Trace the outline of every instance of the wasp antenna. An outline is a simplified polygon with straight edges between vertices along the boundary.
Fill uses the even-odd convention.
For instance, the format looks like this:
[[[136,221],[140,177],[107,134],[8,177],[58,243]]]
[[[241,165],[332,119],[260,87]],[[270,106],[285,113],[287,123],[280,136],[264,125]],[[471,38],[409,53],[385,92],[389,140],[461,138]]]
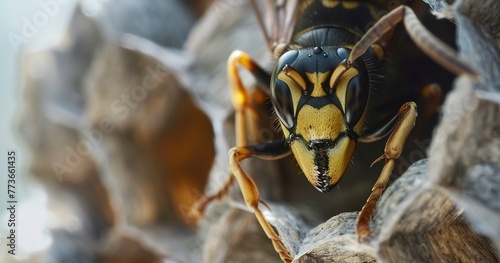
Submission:
[[[470,66],[459,58],[456,52],[430,33],[420,22],[411,8],[401,5],[383,17],[371,28],[364,35],[356,44],[350,53],[348,61],[351,62],[364,54],[370,46],[380,39],[383,35],[393,28],[399,23],[403,21],[408,33],[417,46],[426,54],[442,66],[447,69],[456,74],[466,74],[475,79],[479,79],[479,74]]]
[[[300,87],[303,91],[306,91],[307,87],[306,88],[306,84],[303,78],[300,74],[300,73],[287,64],[283,69],[284,74],[286,75],[296,82]]]
[[[353,61],[364,54],[367,50],[370,47],[377,41],[386,33],[402,20],[404,16],[404,6],[399,6],[383,17],[372,27],[368,30],[365,34],[356,44],[353,48],[351,52],[349,57],[349,61]]]
[[[454,50],[429,32],[420,22],[411,8],[407,7],[402,7],[404,10],[404,24],[409,35],[418,47],[426,54],[446,69],[458,75],[465,74],[476,80],[480,78],[480,76],[475,69],[466,62],[462,60]]]
[[[329,84],[331,89],[333,89],[336,85],[341,76],[350,68],[351,63],[347,60],[343,60],[335,69],[332,74]]]

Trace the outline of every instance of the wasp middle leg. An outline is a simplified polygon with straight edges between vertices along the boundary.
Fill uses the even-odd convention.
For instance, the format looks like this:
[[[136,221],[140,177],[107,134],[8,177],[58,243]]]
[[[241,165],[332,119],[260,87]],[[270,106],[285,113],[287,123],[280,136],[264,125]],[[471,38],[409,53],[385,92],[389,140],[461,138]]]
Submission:
[[[255,110],[252,106],[250,93],[245,87],[242,82],[238,72],[238,65],[246,69],[262,83],[268,83],[270,78],[269,74],[256,64],[248,54],[237,50],[232,53],[228,60],[228,72],[231,91],[232,104],[235,110],[236,145],[241,146],[247,145],[248,131],[250,131],[250,137],[255,138],[257,133],[255,122],[257,114]],[[214,193],[203,197],[194,204],[190,214],[193,219],[197,221],[202,217],[207,206],[212,202],[216,200],[220,200],[226,196],[233,185],[235,179],[230,173],[223,185]]]
[[[288,145],[283,141],[247,146],[248,132],[254,137],[257,132],[255,122],[258,114],[252,105],[249,92],[242,83],[238,70],[238,66],[242,66],[255,76],[261,83],[268,83],[270,78],[269,74],[259,67],[248,54],[240,51],[234,51],[228,59],[228,71],[232,101],[235,112],[236,143],[237,147],[230,149],[229,154],[230,169],[232,174],[223,187],[216,193],[200,201],[196,210],[203,211],[205,206],[213,200],[222,198],[226,194],[233,183],[234,177],[237,181],[247,207],[253,211],[258,221],[265,233],[270,239],[276,251],[284,262],[291,262],[293,259],[288,251],[284,246],[280,237],[268,221],[264,217],[260,207],[261,203],[268,209],[270,208],[260,198],[260,194],[254,181],[243,169],[240,162],[249,158],[255,157],[268,160],[278,159],[284,157],[290,153]]]

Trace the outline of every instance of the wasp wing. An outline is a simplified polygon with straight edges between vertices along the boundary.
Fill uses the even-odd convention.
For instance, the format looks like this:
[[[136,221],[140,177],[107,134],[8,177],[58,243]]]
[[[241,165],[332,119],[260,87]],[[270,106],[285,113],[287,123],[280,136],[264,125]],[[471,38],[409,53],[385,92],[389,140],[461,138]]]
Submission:
[[[273,54],[277,55],[276,49],[282,48],[288,44],[292,36],[299,7],[299,0],[249,0],[255,11],[261,28],[265,35],[269,48]]]

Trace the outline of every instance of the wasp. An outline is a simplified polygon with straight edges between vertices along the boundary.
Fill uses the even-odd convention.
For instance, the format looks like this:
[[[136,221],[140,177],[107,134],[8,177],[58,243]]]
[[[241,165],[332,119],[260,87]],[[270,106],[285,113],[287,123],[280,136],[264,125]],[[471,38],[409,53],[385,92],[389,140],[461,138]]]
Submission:
[[[211,200],[222,197],[235,178],[239,185],[246,205],[253,211],[263,229],[284,262],[290,262],[294,260],[276,232],[263,215],[260,204],[265,205],[253,180],[242,168],[241,162],[247,158],[278,159],[292,153],[307,180],[321,192],[329,192],[339,182],[350,163],[358,143],[369,143],[388,137],[382,154],[371,165],[384,160],[383,168],[370,194],[357,219],[357,235],[360,241],[370,237],[369,223],[376,204],[387,184],[395,165],[395,161],[401,155],[405,142],[413,128],[417,117],[417,104],[411,100],[398,105],[392,105],[394,110],[387,110],[387,97],[394,96],[405,87],[386,87],[383,68],[390,52],[391,37],[396,26],[401,22],[416,45],[433,60],[453,73],[477,77],[476,71],[460,59],[454,50],[443,43],[429,32],[421,23],[411,8],[401,4],[379,17],[380,11],[387,10],[389,1],[344,1],[322,0],[294,1],[290,0],[277,1],[250,0],[268,44],[270,51],[277,60],[272,72],[268,72],[243,51],[233,51],[228,60],[228,73],[233,105],[235,110],[236,146],[230,150],[230,169],[234,176],[219,192],[199,203],[200,212]],[[247,69],[260,83],[265,83],[283,135],[283,140],[257,145],[247,145],[246,138],[249,125],[247,115],[255,111],[250,102],[250,96],[239,75],[239,68]]]

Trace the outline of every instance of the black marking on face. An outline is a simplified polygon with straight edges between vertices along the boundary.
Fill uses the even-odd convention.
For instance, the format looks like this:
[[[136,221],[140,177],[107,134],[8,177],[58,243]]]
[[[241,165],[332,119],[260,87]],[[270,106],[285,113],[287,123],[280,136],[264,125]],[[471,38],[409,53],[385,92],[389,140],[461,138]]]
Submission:
[[[331,179],[331,178],[328,174],[329,160],[326,151],[322,151],[315,153],[314,164],[314,168],[316,175],[317,184],[315,186],[317,189],[324,193],[326,193],[333,189],[334,185],[330,185]]]
[[[301,134],[291,133],[290,134],[288,138],[286,140],[288,144],[292,144],[295,140],[299,140],[305,143],[308,149],[308,150],[312,151],[317,152],[325,151],[332,148],[335,148],[339,141],[347,137],[351,139],[354,139],[349,132],[340,132],[336,138],[334,139],[321,139],[309,141],[305,140]]]
[[[339,100],[335,97],[330,95],[331,96],[326,95],[328,96],[316,97],[302,96],[299,102],[297,107],[298,111],[305,105],[309,105],[316,109],[320,109],[325,106],[331,104],[333,104],[337,106],[341,111],[343,113],[342,107]]]
[[[334,188],[336,184],[331,184],[332,179],[329,175],[329,165],[328,150],[335,148],[339,141],[350,135],[346,132],[342,132],[333,140],[329,139],[325,139],[315,140],[306,143],[308,150],[313,151],[314,153],[314,171],[315,177],[317,184],[313,185],[321,192],[326,193],[330,191]],[[294,140],[300,140],[306,142],[303,137],[299,134],[291,134],[287,141],[290,145]]]

